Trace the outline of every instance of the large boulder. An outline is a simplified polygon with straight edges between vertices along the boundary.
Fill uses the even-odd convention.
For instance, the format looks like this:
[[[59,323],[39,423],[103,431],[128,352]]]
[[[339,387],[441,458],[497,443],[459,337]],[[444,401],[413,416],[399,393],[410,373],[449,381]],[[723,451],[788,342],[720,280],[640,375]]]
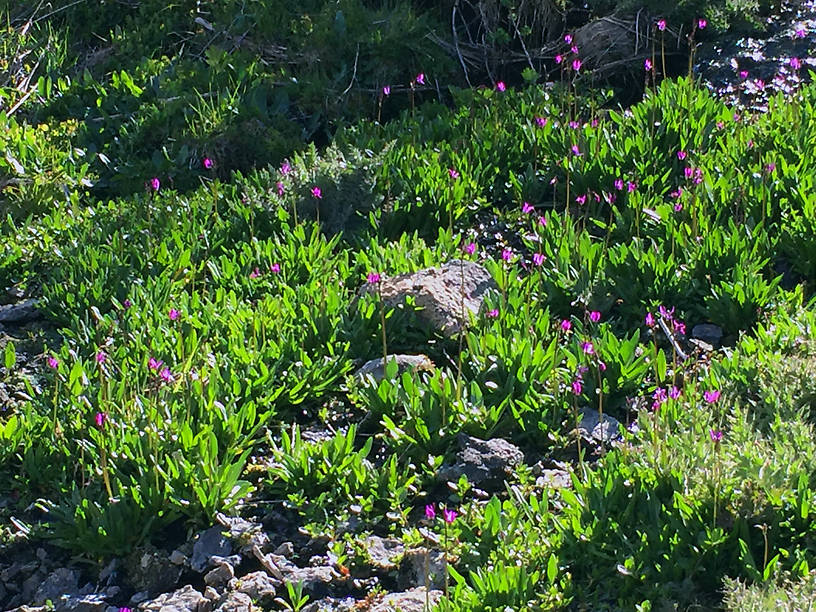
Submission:
[[[435,330],[446,336],[455,335],[465,327],[470,315],[478,315],[488,291],[498,289],[488,270],[474,262],[456,259],[448,262],[437,268],[427,268],[414,273],[382,278],[379,282],[366,284],[360,290],[361,294],[379,292],[387,307],[396,308],[405,303],[407,297],[411,297],[420,309],[419,316]]]

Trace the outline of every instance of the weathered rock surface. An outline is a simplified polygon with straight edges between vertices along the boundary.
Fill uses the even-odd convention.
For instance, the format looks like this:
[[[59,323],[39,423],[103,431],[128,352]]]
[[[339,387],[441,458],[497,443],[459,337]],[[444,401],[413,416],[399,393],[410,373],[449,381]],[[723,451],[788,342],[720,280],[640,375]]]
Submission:
[[[398,583],[400,588],[407,589],[418,587],[440,588],[444,586],[445,574],[445,557],[443,551],[422,548],[407,550],[400,565]]]
[[[403,372],[412,370],[419,371],[431,371],[436,367],[431,360],[425,354],[415,355],[394,354],[388,356],[388,363],[395,360],[397,364],[397,375],[401,375]],[[376,382],[383,380],[386,375],[383,356],[367,362],[355,372],[355,377],[364,380],[370,377]]]
[[[248,612],[253,609],[253,604],[252,600],[248,595],[238,592],[229,592],[219,599],[215,604],[214,612]]]
[[[193,547],[192,557],[190,563],[193,570],[199,572],[203,572],[216,564],[212,558],[215,557],[228,557],[232,552],[232,545],[228,536],[224,534],[229,531],[221,526],[214,526],[200,533]]]
[[[303,608],[303,612],[353,612],[359,609],[357,606],[357,601],[352,598],[348,597],[343,599],[329,598],[325,598],[309,604]]]
[[[369,557],[370,565],[375,569],[385,571],[389,571],[397,569],[399,561],[405,552],[405,548],[400,540],[393,538],[384,538],[377,536],[370,536],[362,543]]]
[[[439,477],[444,480],[455,481],[465,474],[469,482],[485,487],[500,486],[506,477],[511,474],[514,468],[523,462],[524,456],[520,449],[506,440],[500,439],[483,440],[461,433],[458,437],[458,442],[461,449],[457,455],[457,463],[450,466],[443,466],[439,471]]]
[[[229,582],[233,579],[235,575],[233,566],[230,564],[222,561],[218,566],[208,572],[204,577],[205,584],[219,590],[225,588]]]
[[[0,305],[0,323],[11,325],[18,325],[39,319],[42,316],[37,308],[39,301],[35,299],[27,299],[18,303],[5,305]]]
[[[422,587],[399,593],[391,593],[370,608],[370,612],[423,612],[427,609],[426,606],[433,606],[442,598],[442,591],[438,590],[427,591]]]
[[[478,315],[488,291],[498,289],[488,271],[482,266],[474,262],[456,259],[448,262],[437,268],[429,268],[413,273],[384,278],[377,284],[368,284],[363,286],[360,293],[379,292],[387,306],[395,308],[403,304],[410,295],[421,310],[418,314],[435,330],[447,336],[453,335],[461,331],[468,321],[469,315]]]
[[[199,592],[194,589],[190,584],[171,593],[164,594],[150,601],[144,602],[138,606],[138,610],[142,610],[146,612],[202,612],[211,608],[211,603]]]
[[[716,325],[708,323],[696,324],[692,329],[691,334],[692,338],[700,340],[710,345],[715,348],[719,348],[723,334],[722,329]]]
[[[584,438],[591,441],[605,442],[609,442],[621,439],[620,431],[622,426],[620,422],[613,417],[603,414],[603,421],[598,411],[588,407],[583,407],[580,412],[580,418],[578,430],[579,434]]]
[[[230,588],[238,592],[248,595],[253,601],[260,602],[273,599],[276,595],[277,587],[281,585],[281,581],[270,576],[265,571],[257,571],[245,575],[230,582]]]
[[[172,590],[177,586],[182,573],[182,568],[172,563],[164,552],[150,546],[146,546],[137,549],[128,557],[125,566],[128,584],[136,591],[144,591],[153,596]]]

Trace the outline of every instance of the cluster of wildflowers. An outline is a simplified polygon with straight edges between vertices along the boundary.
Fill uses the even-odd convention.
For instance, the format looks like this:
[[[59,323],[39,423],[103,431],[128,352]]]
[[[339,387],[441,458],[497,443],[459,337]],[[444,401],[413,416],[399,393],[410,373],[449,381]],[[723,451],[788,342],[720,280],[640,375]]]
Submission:
[[[663,403],[667,402],[667,399],[677,399],[681,394],[681,390],[676,386],[672,385],[671,387],[663,388],[659,387],[653,392],[652,399],[652,410],[657,411]]]
[[[442,517],[446,524],[452,524],[458,516],[458,512],[455,510],[447,508],[440,508]],[[437,515],[437,511],[434,504],[427,504],[425,507],[425,516],[427,520],[432,521],[436,519]]]
[[[568,53],[560,53],[555,56],[555,63],[560,65],[564,64],[571,68],[575,73],[579,72],[582,66],[582,62],[578,56],[579,52],[578,47],[573,42],[573,36],[567,33],[564,37],[564,42],[571,47],[570,48]]]

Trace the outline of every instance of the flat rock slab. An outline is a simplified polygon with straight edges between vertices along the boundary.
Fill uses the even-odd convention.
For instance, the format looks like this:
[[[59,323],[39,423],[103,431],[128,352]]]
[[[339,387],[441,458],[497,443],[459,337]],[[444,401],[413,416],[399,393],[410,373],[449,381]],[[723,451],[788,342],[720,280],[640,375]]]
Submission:
[[[702,323],[696,325],[692,328],[691,337],[702,341],[710,345],[715,348],[719,347],[723,336],[723,331],[719,326],[708,323]]]
[[[194,589],[190,584],[171,593],[164,594],[153,600],[145,602],[139,605],[138,609],[147,612],[199,612],[199,606],[202,610],[211,607],[211,603],[199,592]]]
[[[434,363],[425,354],[415,355],[393,354],[395,355],[388,355],[388,363],[395,361],[397,365],[397,375],[401,375],[404,371],[432,371],[435,367]],[[362,380],[364,380],[370,377],[376,382],[382,381],[386,376],[385,359],[381,357],[367,362],[356,371],[354,376]]]
[[[500,485],[503,480],[512,473],[514,468],[523,462],[524,456],[520,449],[506,440],[500,439],[483,440],[460,433],[458,439],[460,450],[457,456],[457,463],[450,466],[443,466],[439,471],[439,477],[444,480],[456,481],[464,474],[470,483],[482,486],[493,484]]]
[[[386,305],[392,308],[396,308],[403,304],[408,297],[412,297],[417,307],[421,309],[418,314],[435,330],[446,336],[455,335],[464,328],[470,315],[478,315],[485,297],[490,290],[497,290],[497,285],[486,268],[474,262],[456,259],[448,262],[437,268],[427,268],[414,273],[382,278],[378,284],[367,284],[362,287],[360,293],[380,293]]]
[[[398,562],[405,552],[405,548],[401,541],[395,538],[384,538],[377,536],[369,536],[363,543],[371,564],[376,569],[386,571],[395,570],[398,566]]]
[[[191,566],[194,571],[203,572],[218,563],[213,561],[213,557],[226,557],[230,555],[233,549],[229,537],[224,533],[230,530],[222,526],[214,526],[200,533],[193,547]]]
[[[16,325],[36,320],[41,318],[41,314],[37,307],[40,301],[32,298],[14,304],[4,305],[0,306],[0,323]]]
[[[431,606],[434,606],[442,598],[442,591],[438,590],[426,591],[424,587],[409,590],[409,591],[388,594],[382,600],[371,607],[369,612],[423,612]]]
[[[613,417],[604,414],[602,419],[598,411],[588,407],[583,407],[580,412],[580,418],[578,430],[579,434],[584,438],[591,441],[606,442],[612,442],[621,438],[620,431],[622,427],[621,423]]]

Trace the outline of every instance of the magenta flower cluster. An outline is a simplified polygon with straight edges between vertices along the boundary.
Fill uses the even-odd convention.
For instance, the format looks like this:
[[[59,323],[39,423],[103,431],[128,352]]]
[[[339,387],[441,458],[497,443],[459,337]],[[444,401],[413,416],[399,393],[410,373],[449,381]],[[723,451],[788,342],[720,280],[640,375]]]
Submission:
[[[452,524],[458,516],[458,512],[456,510],[445,508],[441,508],[442,517],[445,523]],[[437,512],[435,507],[432,503],[425,506],[425,516],[427,520],[434,520],[437,516]]]

